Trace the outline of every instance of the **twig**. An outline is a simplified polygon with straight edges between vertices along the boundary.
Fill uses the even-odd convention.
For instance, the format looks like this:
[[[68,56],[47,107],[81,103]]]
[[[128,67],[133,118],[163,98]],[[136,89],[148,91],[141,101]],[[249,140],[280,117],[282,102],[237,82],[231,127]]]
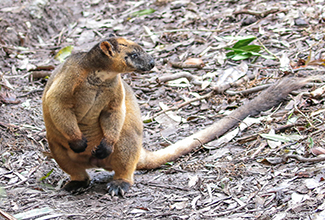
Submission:
[[[308,158],[298,155],[295,155],[291,154],[289,155],[285,155],[284,157],[284,161],[286,161],[290,158],[292,158],[302,162],[318,162],[325,161],[325,155],[320,155],[316,157]]]
[[[295,104],[294,106],[295,110],[297,111],[304,117],[311,127],[316,128],[310,120],[308,116],[307,116],[302,112],[301,111]]]
[[[148,182],[150,183],[142,182],[141,183],[141,184],[150,186],[163,188],[170,189],[174,189],[186,191],[190,191],[190,189],[177,186],[165,185],[160,184],[156,183]]]
[[[267,146],[267,142],[266,141],[262,141],[262,144],[261,142],[258,148],[257,148],[255,152],[251,155],[251,159],[253,159]]]
[[[156,79],[157,82],[159,83],[166,82],[181,78],[185,78],[192,82],[195,85],[201,85],[202,83],[196,80],[196,78],[191,74],[187,72],[179,72],[181,73],[177,73],[172,75],[163,76]]]
[[[185,32],[193,32],[191,33],[200,32],[218,32],[222,30],[220,29],[216,28],[218,29],[195,29],[197,30],[189,29],[175,29],[160,31],[156,32],[152,32],[152,33],[157,35],[160,34],[166,33]],[[150,36],[148,35],[142,35],[145,36]]]
[[[211,84],[211,88],[217,93],[220,94],[226,91],[231,87],[237,87],[250,80],[255,78],[255,76],[253,75],[249,76],[245,76],[239,79],[235,82],[231,83],[225,83],[221,85],[219,85]],[[230,93],[229,95],[231,95]]]
[[[30,171],[25,179],[20,181],[21,182],[15,183],[15,184],[3,187],[5,189],[13,187],[21,184],[27,181],[34,172],[36,172],[43,163],[42,161],[40,164]]]
[[[2,122],[0,122],[0,126],[7,128],[10,128],[19,129],[20,127],[13,124],[9,124]]]
[[[243,14],[247,14],[255,16],[262,18],[269,16],[267,15],[283,12],[289,11],[285,9],[271,9],[269,10],[263,11],[261,12],[249,10],[243,10],[237,11],[232,14],[236,15]]]
[[[250,200],[256,196],[265,186],[266,184],[259,190],[258,190],[252,195],[247,199],[246,203],[243,204],[236,208],[226,211],[218,213],[211,215],[209,216],[213,217],[226,215],[237,211],[244,208],[249,204]],[[219,209],[219,207],[215,208],[217,209],[213,209],[215,210]]]
[[[172,67],[177,68],[183,69],[184,68],[195,68],[202,69],[204,67],[204,63],[194,64],[188,64],[181,62],[171,62],[170,60],[169,64],[170,63]]]
[[[257,38],[258,41],[265,51],[270,54],[270,55],[274,57],[278,60],[280,60],[280,58],[266,48],[264,44],[261,42],[259,38]]]
[[[163,110],[159,112],[152,116],[152,118],[154,118],[162,114],[170,111],[177,110],[193,102],[199,101],[205,99],[209,98],[214,94],[213,90],[212,92],[210,92],[200,97],[194,98],[189,100],[185,102],[180,104],[177,106],[166,109]]]
[[[258,92],[263,90],[271,86],[271,84],[267,84],[265,85],[257,86],[246,90],[240,91],[231,91],[229,90],[225,91],[225,93],[232,96],[237,95],[246,95]]]
[[[42,92],[45,90],[43,89],[35,89],[31,91],[26,93],[27,94],[20,95],[16,97],[18,98],[26,97],[33,93]]]
[[[6,219],[7,220],[18,220],[16,218],[11,215],[0,209],[0,215]]]
[[[324,127],[322,128],[321,128],[309,134],[309,136],[313,136],[321,132],[324,132],[325,131],[325,127]]]

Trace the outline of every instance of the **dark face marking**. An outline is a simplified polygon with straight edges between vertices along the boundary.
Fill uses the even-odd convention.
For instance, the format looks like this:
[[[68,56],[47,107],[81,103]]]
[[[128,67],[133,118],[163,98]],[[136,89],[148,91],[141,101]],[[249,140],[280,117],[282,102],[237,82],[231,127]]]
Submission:
[[[148,71],[152,69],[154,67],[155,63],[153,58],[143,50],[140,46],[136,45],[137,46],[134,46],[131,52],[127,53],[125,59],[127,64],[132,67],[135,68],[136,71]]]

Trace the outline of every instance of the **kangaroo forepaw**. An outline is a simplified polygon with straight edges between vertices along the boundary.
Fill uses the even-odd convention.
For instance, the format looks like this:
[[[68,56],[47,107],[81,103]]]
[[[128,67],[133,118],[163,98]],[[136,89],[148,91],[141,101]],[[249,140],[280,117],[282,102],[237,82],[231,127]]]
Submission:
[[[98,146],[93,149],[92,154],[95,157],[99,159],[103,159],[107,157],[112,153],[114,148],[113,149],[113,145],[108,143],[105,139],[102,139],[102,140]]]
[[[74,140],[69,142],[68,143],[71,149],[76,153],[80,153],[85,151],[87,147],[87,139],[83,136],[82,135],[82,139],[78,140]]]

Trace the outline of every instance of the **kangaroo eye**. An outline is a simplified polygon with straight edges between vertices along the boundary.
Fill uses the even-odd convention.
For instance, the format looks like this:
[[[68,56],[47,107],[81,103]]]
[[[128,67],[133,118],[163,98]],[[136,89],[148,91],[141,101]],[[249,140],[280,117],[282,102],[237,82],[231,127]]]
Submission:
[[[138,58],[138,54],[134,53],[132,55],[131,53],[131,58],[136,59],[134,58]]]

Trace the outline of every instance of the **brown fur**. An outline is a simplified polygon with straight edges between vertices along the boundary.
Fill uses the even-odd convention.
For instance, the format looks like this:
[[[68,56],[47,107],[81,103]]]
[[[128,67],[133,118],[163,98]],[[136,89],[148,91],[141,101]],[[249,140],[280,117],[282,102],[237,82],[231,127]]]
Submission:
[[[149,169],[156,168],[163,164],[191,151],[195,147],[208,142],[220,136],[249,115],[253,115],[276,105],[293,90],[303,85],[303,81],[287,79],[280,83],[273,86],[249,103],[234,111],[231,115],[183,140],[164,149],[154,152],[148,151],[142,148],[142,124],[140,111],[135,97],[132,90],[121,78],[119,74],[132,71],[148,71],[155,65],[153,59],[142,50],[140,46],[131,41],[114,37],[100,43],[95,46],[88,52],[73,55],[53,73],[45,89],[43,97],[43,112],[49,145],[53,156],[62,169],[70,175],[71,181],[63,187],[70,192],[89,185],[89,177],[85,169],[96,167],[101,167],[105,169],[115,171],[114,179],[109,185],[109,194],[123,194],[133,183],[133,174],[136,169]]]
[[[133,184],[133,174],[141,151],[142,141],[142,124],[139,107],[131,88],[122,80],[119,74],[125,72],[150,70],[154,65],[152,57],[145,53],[140,46],[131,41],[120,38],[111,38],[93,47],[89,52],[76,54],[69,57],[66,62],[53,73],[46,86],[43,96],[43,112],[49,145],[53,156],[62,169],[70,175],[72,181],[66,185],[66,190],[73,190],[79,186],[87,186],[89,179],[86,169],[94,167],[102,167],[106,169],[115,171],[114,179],[117,186],[115,192],[119,192],[120,181]],[[104,146],[108,152],[98,158],[94,152]]]

